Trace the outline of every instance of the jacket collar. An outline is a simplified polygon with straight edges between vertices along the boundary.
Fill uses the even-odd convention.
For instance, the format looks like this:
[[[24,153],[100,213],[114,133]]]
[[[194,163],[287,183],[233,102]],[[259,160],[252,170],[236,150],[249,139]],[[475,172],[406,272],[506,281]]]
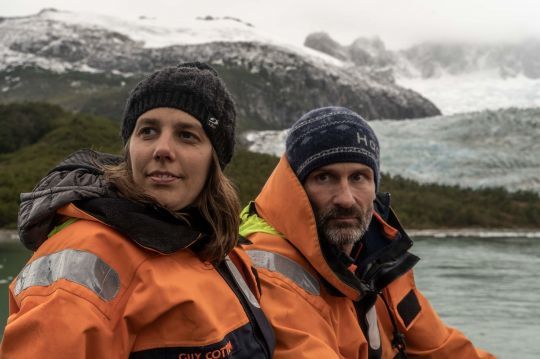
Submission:
[[[104,197],[84,200],[72,203],[58,211],[59,214],[69,217],[97,221],[102,223],[114,229],[141,247],[163,254],[169,254],[188,247],[202,239],[207,238],[207,234],[204,233],[209,227],[197,210],[193,209],[185,211],[186,221],[179,219],[163,208],[155,205],[147,205],[117,197],[113,198]]]

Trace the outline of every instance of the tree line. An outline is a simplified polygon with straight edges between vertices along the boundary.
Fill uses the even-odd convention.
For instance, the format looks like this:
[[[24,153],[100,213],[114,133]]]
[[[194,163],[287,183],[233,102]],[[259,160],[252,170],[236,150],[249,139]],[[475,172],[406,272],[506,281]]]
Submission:
[[[15,228],[19,202],[19,193],[30,191],[41,178],[67,155],[81,148],[91,148],[98,151],[120,153],[121,147],[118,124],[110,119],[87,114],[67,112],[58,106],[45,103],[15,103],[0,106],[0,195],[0,228]],[[540,229],[540,197],[535,192],[509,192],[501,187],[476,190],[435,184],[422,184],[397,176],[382,174],[381,190],[392,194],[392,204],[405,228],[423,229],[466,228],[523,228]],[[279,160],[274,156],[249,152],[245,149],[239,148],[226,172],[236,184],[241,201],[245,204],[254,199]]]

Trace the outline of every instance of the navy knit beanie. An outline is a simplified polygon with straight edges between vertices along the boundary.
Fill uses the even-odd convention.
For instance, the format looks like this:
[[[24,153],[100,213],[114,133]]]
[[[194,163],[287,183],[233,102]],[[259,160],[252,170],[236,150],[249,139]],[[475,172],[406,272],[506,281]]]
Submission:
[[[188,113],[200,121],[216,152],[222,169],[230,162],[233,154],[235,142],[235,128],[236,112],[233,100],[224,83],[213,68],[206,64],[198,62],[181,64],[175,67],[167,67],[153,73],[142,80],[131,92],[127,100],[124,111],[122,127],[122,137],[125,144],[132,134],[138,117],[153,108],[164,107],[176,108]]]
[[[361,116],[347,108],[339,107],[325,107],[310,111],[302,116],[291,128],[286,139],[286,155],[292,168],[301,182],[314,170],[325,165],[341,162],[357,162],[368,166],[373,170],[376,190],[378,190],[380,178],[379,167],[379,142],[373,130]]]

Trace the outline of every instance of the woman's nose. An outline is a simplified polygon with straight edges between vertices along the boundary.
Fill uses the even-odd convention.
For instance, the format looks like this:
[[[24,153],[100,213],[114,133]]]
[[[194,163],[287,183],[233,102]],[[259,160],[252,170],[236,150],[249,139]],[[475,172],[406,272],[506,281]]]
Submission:
[[[175,160],[175,154],[173,148],[172,137],[166,134],[162,134],[156,141],[153,155],[154,159],[159,160]]]

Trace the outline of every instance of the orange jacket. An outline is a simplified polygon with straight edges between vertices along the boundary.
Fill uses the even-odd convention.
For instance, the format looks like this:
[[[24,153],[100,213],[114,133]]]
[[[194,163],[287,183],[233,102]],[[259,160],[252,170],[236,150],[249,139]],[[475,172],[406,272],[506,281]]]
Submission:
[[[22,242],[35,253],[10,286],[10,312],[0,349],[1,358],[144,358],[169,357],[181,359],[212,358],[270,358],[273,350],[273,334],[260,308],[257,282],[246,254],[237,248],[218,266],[202,262],[192,250],[204,236],[208,226],[193,210],[190,226],[158,207],[145,205],[120,198],[111,193],[94,164],[98,160],[116,161],[113,157],[82,150],[69,157],[40,182],[31,194],[23,194],[19,216],[19,229]],[[59,219],[65,222],[47,238],[47,234]]]
[[[404,335],[407,356],[417,358],[494,358],[491,354],[479,350],[460,332],[444,325],[427,300],[415,286],[413,273],[410,269],[417,259],[408,253],[400,257],[402,262],[410,261],[402,268],[408,268],[384,287],[381,293],[372,295],[369,304],[369,283],[358,279],[353,273],[356,269],[354,264],[340,272],[340,264],[336,264],[318,238],[315,220],[311,206],[301,184],[289,165],[287,159],[283,157],[255,201],[254,213],[268,226],[262,229],[251,229],[245,220],[240,231],[254,243],[245,247],[258,271],[262,286],[262,307],[270,320],[276,334],[276,358],[394,358],[398,353],[398,349],[392,345],[397,330]],[[381,229],[379,235],[391,243],[396,243],[399,231],[389,225],[377,214],[373,218]]]
[[[266,357],[244,305],[235,294],[221,275],[211,264],[201,262],[191,250],[185,249],[167,255],[144,249],[71,204],[61,210],[60,214],[79,219],[45,241],[10,287],[10,312],[0,352],[1,358],[36,358],[40,357],[63,358],[144,358],[153,355],[171,355],[177,358],[243,358]],[[249,260],[242,251],[236,250],[229,255],[246,274],[250,273]],[[33,262],[41,271],[31,270]],[[47,273],[46,266],[55,266]]]

